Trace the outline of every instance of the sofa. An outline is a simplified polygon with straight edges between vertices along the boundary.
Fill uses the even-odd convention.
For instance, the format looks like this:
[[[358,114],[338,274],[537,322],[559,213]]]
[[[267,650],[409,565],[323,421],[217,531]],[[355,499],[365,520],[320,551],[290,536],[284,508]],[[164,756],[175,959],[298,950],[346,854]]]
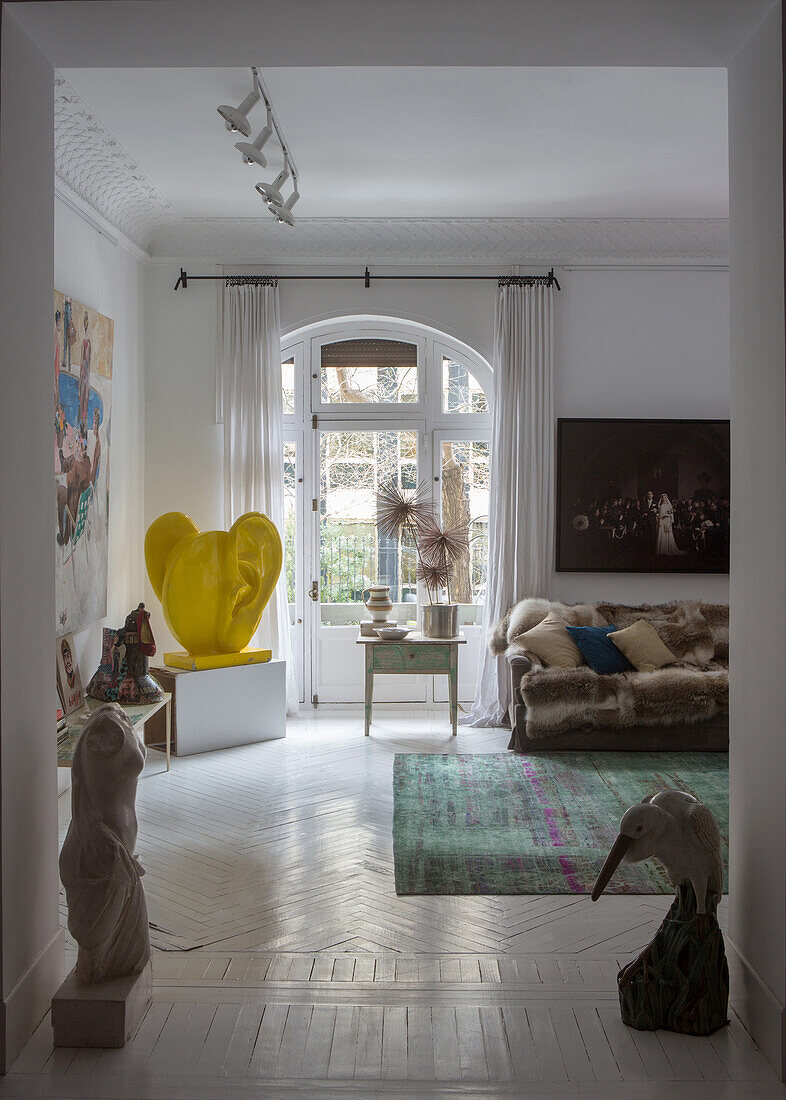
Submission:
[[[512,734],[509,748],[517,752],[576,750],[728,751],[728,606],[694,601],[675,601],[667,604],[633,606],[609,603],[571,605],[539,598],[526,598],[514,606],[489,634],[490,652],[507,659],[511,698],[509,713]],[[575,668],[549,667],[516,641],[524,632],[540,624],[551,611],[574,626],[615,626],[619,631],[641,619],[649,621],[678,661],[651,672],[635,671],[600,675],[584,664]]]

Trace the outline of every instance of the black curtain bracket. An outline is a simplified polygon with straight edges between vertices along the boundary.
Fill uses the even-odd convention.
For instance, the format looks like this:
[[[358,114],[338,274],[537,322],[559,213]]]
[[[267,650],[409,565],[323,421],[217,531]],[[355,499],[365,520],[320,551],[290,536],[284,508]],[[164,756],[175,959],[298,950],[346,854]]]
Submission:
[[[231,275],[225,277],[225,287],[246,286],[278,286],[278,276]]]
[[[500,276],[498,279],[498,286],[530,286],[543,285],[548,287],[555,286],[559,292],[561,288],[552,268],[547,275],[528,275]]]

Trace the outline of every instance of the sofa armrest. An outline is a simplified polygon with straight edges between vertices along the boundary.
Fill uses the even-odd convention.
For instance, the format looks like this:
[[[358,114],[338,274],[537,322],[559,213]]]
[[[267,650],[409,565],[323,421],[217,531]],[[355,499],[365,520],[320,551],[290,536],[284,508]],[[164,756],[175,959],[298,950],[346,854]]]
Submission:
[[[520,688],[522,676],[532,669],[532,661],[522,653],[513,653],[507,656],[510,693],[509,713],[511,728],[515,729],[518,720],[524,718],[524,706]]]
[[[519,685],[522,676],[531,670],[533,666],[529,657],[522,653],[512,653],[507,656],[511,678]]]

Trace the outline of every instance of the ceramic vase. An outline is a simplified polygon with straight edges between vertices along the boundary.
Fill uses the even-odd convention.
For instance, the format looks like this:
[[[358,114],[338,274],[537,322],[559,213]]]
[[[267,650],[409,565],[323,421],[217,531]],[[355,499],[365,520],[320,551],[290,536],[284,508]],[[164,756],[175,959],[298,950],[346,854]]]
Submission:
[[[362,593],[364,603],[371,616],[373,624],[383,625],[387,622],[389,612],[393,609],[393,604],[390,598],[390,586],[384,585],[372,585]]]

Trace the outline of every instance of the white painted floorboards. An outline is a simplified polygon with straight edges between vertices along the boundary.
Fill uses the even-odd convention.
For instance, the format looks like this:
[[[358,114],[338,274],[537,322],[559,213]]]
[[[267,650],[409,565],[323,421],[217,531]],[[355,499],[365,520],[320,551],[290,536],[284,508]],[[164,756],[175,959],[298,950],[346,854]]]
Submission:
[[[606,897],[594,905],[587,897],[395,897],[392,858],[392,760],[395,752],[485,752],[505,749],[507,732],[463,729],[451,739],[444,713],[378,707],[370,739],[364,738],[362,708],[321,708],[289,721],[286,740],[176,760],[167,776],[159,753],[151,752],[139,793],[140,851],[156,934],[154,1001],[132,1042],[123,1051],[53,1050],[48,1016],[8,1076],[0,1081],[0,1097],[112,1100],[229,1100],[283,1097],[648,1097],[743,1098],[786,1094],[737,1019],[709,1039],[630,1031],[620,1023],[615,980],[619,965],[648,942],[669,904],[667,896]],[[68,795],[61,798],[61,827],[68,825]]]

